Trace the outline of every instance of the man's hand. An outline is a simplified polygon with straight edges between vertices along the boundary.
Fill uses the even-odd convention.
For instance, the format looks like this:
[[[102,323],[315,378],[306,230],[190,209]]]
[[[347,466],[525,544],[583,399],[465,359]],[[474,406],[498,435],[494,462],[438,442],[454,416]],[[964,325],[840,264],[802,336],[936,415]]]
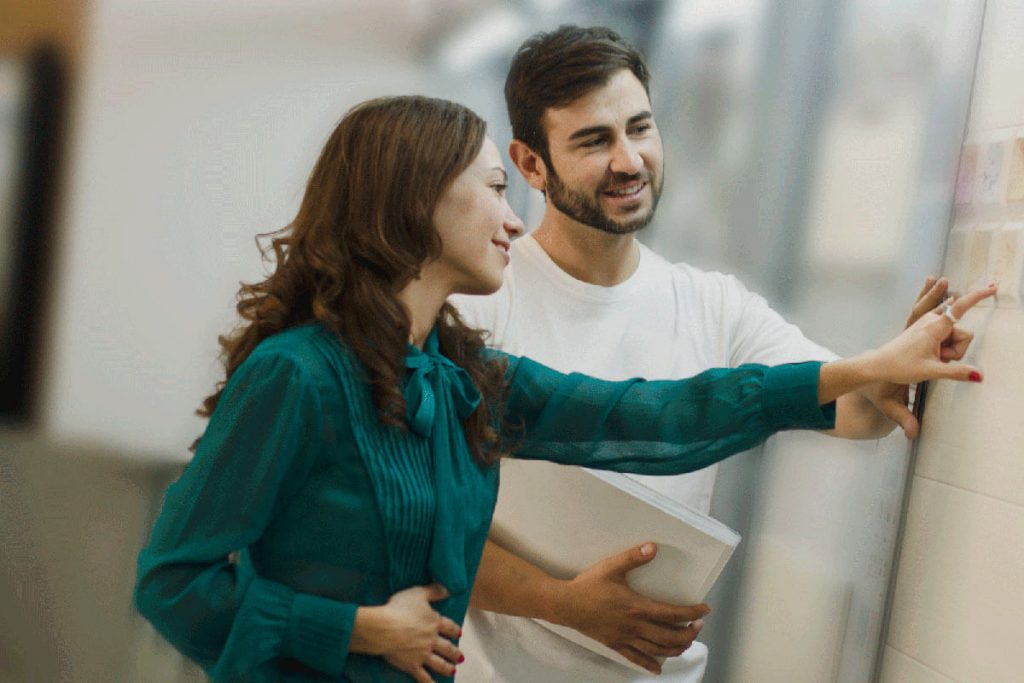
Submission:
[[[913,439],[919,434],[919,421],[908,408],[909,396],[909,386],[889,383],[878,383],[861,392],[862,396],[870,402],[877,410],[899,426],[908,438]],[[936,278],[930,275],[926,280],[907,318],[905,327],[908,328],[924,315],[941,304],[948,290],[948,280],[944,277]],[[966,349],[966,343],[958,352],[952,349],[949,351],[943,350],[942,361],[961,360]]]
[[[651,561],[657,552],[655,544],[647,543],[601,561],[567,583],[559,595],[556,615],[560,624],[574,629],[602,643],[635,663],[656,674],[661,673],[661,666],[655,657],[676,657],[690,647],[703,626],[702,618],[710,612],[708,605],[682,606],[654,601],[635,592],[626,584],[626,573]]]

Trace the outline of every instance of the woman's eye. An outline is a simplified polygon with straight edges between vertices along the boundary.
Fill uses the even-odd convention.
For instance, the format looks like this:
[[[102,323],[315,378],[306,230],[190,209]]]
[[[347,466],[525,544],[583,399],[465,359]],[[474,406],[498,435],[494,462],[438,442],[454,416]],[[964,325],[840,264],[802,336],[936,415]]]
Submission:
[[[496,190],[499,195],[503,195],[507,187],[507,184],[499,183],[491,186]]]

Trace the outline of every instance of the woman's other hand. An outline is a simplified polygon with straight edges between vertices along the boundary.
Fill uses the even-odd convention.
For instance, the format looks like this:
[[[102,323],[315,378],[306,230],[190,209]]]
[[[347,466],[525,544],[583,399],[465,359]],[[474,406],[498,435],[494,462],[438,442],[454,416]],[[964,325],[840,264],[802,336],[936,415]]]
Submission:
[[[448,598],[447,590],[437,583],[425,586],[417,586],[398,592],[384,605],[376,607],[361,607],[357,612],[350,651],[378,655],[394,667],[408,674],[418,683],[433,683],[428,670],[447,676],[454,676],[456,666],[464,657],[452,641],[460,636],[461,630],[456,623],[434,610],[431,603]]]

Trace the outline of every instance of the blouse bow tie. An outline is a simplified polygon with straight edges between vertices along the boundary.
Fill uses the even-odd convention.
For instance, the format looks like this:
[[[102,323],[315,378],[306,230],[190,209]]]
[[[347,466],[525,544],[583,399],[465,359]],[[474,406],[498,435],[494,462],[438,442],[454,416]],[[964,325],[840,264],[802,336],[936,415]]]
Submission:
[[[427,338],[422,351],[411,345],[404,364],[411,372],[407,373],[403,389],[406,406],[406,414],[411,430],[428,439],[434,431],[439,411],[439,401],[443,401],[445,394],[451,397],[455,412],[460,421],[468,417],[480,403],[480,395],[467,372],[439,352],[436,327]]]
[[[422,350],[410,345],[405,361],[407,369],[403,392],[406,403],[406,415],[411,431],[430,442],[433,475],[436,494],[432,543],[427,567],[434,579],[444,585],[452,596],[466,596],[471,586],[470,566],[481,550],[472,539],[486,537],[476,526],[481,524],[489,525],[490,515],[481,520],[468,520],[462,508],[493,510],[495,485],[488,485],[488,477],[496,477],[496,472],[486,473],[472,460],[460,423],[475,410],[482,399],[468,373],[440,353],[436,326],[427,339]]]

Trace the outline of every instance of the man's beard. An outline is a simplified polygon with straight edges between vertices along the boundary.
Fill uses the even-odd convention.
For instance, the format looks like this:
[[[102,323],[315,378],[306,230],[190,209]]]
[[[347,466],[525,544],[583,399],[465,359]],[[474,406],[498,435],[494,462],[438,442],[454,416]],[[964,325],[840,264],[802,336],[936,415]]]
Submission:
[[[548,164],[550,171],[546,186],[546,193],[555,207],[573,220],[610,234],[629,234],[644,228],[652,219],[661,194],[661,186],[660,179],[652,173],[646,171],[633,175],[616,174],[611,181],[605,183],[592,195],[570,188],[563,183],[555,171],[552,165]],[[619,186],[640,180],[647,183],[652,195],[651,207],[643,216],[624,222],[613,219],[600,206],[600,195],[612,184]]]

